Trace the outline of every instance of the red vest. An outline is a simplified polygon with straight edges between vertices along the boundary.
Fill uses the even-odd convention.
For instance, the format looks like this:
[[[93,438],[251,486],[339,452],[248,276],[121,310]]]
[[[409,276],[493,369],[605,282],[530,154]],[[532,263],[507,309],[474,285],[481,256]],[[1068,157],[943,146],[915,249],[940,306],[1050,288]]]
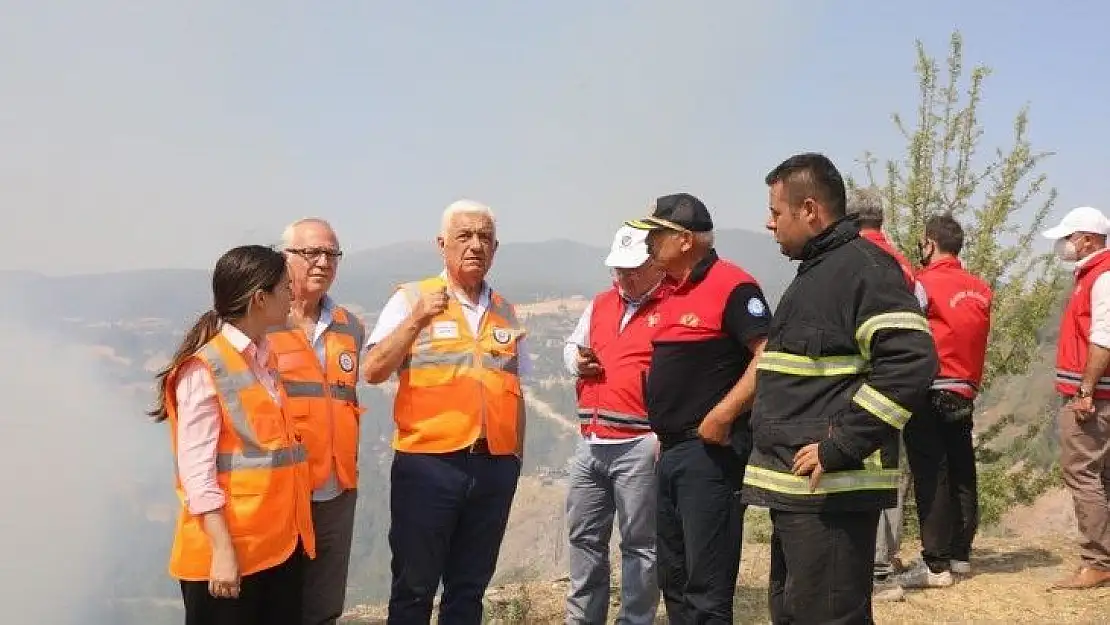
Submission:
[[[581,431],[584,436],[595,435],[600,438],[613,439],[629,438],[651,432],[643,395],[645,375],[650,364],[653,338],[659,326],[659,317],[655,310],[664,295],[662,286],[649,295],[628,321],[623,330],[618,327],[627,306],[615,287],[594,297],[589,328],[589,345],[597,355],[604,372],[598,377],[579,378],[577,383],[578,411]]]
[[[1086,364],[1088,352],[1092,309],[1091,290],[1098,277],[1110,269],[1110,250],[1101,250],[1076,269],[1076,285],[1069,299],[1061,320],[1057,349],[1056,376],[1056,388],[1062,395],[1070,396],[1078,390]],[[1103,375],[1097,382],[1093,394],[1096,399],[1110,399],[1110,377]]]
[[[951,391],[974,400],[983,376],[991,320],[992,290],[986,282],[964,270],[958,258],[940,258],[918,271],[917,279],[925,289],[928,300],[927,316],[940,364],[939,374],[932,384],[932,388]]]
[[[859,236],[871,242],[886,252],[896,260],[904,273],[908,285],[911,290],[914,288],[915,282],[913,267],[903,254],[895,248],[881,231],[870,229],[861,229]]]

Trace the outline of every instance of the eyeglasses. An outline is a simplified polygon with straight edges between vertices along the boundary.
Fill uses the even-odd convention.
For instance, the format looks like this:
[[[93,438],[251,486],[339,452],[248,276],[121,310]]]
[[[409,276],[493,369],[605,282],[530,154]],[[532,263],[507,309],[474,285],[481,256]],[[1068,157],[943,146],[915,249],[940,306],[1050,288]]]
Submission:
[[[324,248],[286,248],[286,252],[298,255],[308,261],[313,262],[320,260],[322,258],[326,258],[331,261],[335,261],[342,257],[343,253],[342,251]]]

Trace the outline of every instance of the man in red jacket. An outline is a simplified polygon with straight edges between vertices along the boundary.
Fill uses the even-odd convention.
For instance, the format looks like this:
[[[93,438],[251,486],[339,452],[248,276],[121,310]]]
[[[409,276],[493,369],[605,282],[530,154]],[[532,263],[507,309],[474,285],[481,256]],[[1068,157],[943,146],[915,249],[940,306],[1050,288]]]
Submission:
[[[577,389],[581,439],[571,461],[566,509],[568,522],[570,581],[566,607],[566,623],[586,625],[606,622],[610,596],[609,544],[615,518],[621,535],[622,569],[620,613],[616,622],[647,625],[654,622],[659,598],[656,568],[656,491],[655,466],[657,441],[648,422],[642,384],[651,360],[652,340],[660,323],[656,308],[662,298],[662,270],[651,262],[645,242],[648,232],[624,226],[618,230],[605,263],[614,273],[614,285],[594,298],[581,317],[563,352],[567,369],[578,378]]]
[[[1076,573],[1056,583],[1054,588],[1087,589],[1110,584],[1110,375],[1106,372],[1110,364],[1110,255],[1106,247],[1110,224],[1101,211],[1090,207],[1079,207],[1069,212],[1059,225],[1046,231],[1044,236],[1055,241],[1057,255],[1066,262],[1074,262],[1076,281],[1061,320],[1057,353],[1056,389],[1066,402],[1058,414],[1061,466],[1065,484],[1072,493],[1078,527],[1084,539],[1081,544],[1082,565]]]
[[[927,295],[926,313],[941,369],[930,389],[928,402],[907,424],[904,435],[913,481],[923,548],[921,561],[898,577],[903,588],[944,587],[953,584],[952,573],[970,573],[970,550],[978,525],[977,478],[972,437],[974,403],[983,374],[991,319],[992,291],[989,285],[963,268],[958,257],[964,243],[964,233],[960,224],[948,214],[933,216],[927,222],[919,251],[923,266],[916,276]]]

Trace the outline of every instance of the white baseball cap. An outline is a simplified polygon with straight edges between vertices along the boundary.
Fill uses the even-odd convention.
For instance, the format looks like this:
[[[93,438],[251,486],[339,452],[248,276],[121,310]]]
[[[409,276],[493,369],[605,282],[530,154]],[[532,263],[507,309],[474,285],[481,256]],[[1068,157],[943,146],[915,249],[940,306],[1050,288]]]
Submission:
[[[1110,220],[1098,209],[1088,206],[1080,206],[1069,211],[1056,226],[1044,231],[1043,236],[1049,239],[1056,240],[1064,238],[1078,232],[1090,233],[1104,235],[1110,234]]]
[[[647,248],[646,239],[650,231],[623,225],[617,230],[609,253],[605,260],[605,266],[613,268],[637,268],[644,264],[650,257]]]

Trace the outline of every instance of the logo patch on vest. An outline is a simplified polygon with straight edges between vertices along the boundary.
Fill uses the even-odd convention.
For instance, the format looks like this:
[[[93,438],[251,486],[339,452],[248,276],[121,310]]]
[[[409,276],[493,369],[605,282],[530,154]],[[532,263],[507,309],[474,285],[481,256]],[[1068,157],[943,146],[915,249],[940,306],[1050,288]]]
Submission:
[[[696,314],[692,313],[686,313],[681,316],[679,320],[680,324],[689,327],[697,327],[700,323],[700,319]]]
[[[657,326],[659,322],[659,313],[653,313],[648,316],[647,321],[648,326],[653,328]]]
[[[492,333],[493,339],[500,344],[508,344],[512,338],[512,334],[508,329],[502,328],[493,328]]]
[[[766,314],[766,307],[760,299],[756,297],[751,297],[747,303],[747,309],[750,315],[757,317],[762,316]]]
[[[355,365],[355,360],[353,352],[342,352],[338,358],[338,363],[340,367],[344,372],[349,373],[353,372]]]

